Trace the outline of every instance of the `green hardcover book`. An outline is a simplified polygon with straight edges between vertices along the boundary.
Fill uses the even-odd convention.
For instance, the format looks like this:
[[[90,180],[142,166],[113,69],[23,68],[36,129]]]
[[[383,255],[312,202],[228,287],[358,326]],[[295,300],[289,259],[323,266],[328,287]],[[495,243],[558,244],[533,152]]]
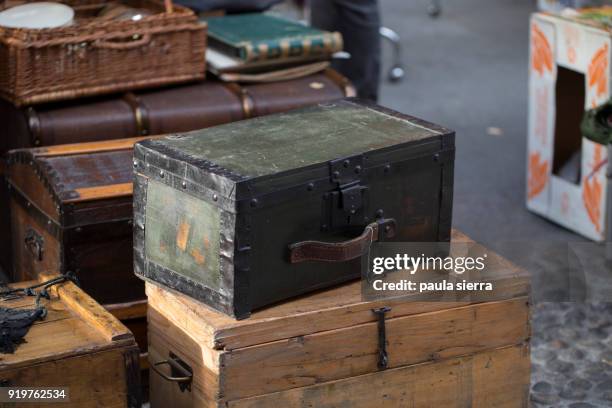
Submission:
[[[258,13],[244,14],[207,18],[209,42],[210,46],[230,56],[235,57],[247,62],[304,57],[328,56],[343,49],[341,33],[324,31],[292,21],[270,15]]]

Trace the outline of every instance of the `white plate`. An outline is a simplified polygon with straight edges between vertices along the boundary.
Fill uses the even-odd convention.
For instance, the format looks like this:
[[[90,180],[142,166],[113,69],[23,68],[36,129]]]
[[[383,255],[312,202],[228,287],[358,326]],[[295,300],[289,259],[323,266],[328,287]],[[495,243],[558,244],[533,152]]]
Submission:
[[[69,25],[72,21],[74,17],[74,10],[70,7],[60,3],[44,2],[36,2],[13,7],[0,12],[0,26],[15,28],[41,29],[59,27]]]

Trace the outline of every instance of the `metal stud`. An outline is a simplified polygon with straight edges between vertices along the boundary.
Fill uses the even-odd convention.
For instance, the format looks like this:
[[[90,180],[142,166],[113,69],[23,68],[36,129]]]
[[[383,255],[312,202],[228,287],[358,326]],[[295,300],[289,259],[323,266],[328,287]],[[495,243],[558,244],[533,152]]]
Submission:
[[[133,162],[133,166],[136,168],[138,165],[138,163],[135,159]]]
[[[258,200],[256,199],[252,199],[250,203],[251,207],[257,207],[258,203]]]
[[[181,184],[182,188],[185,189],[187,188],[187,184],[184,180]]]
[[[218,201],[218,196],[217,194],[213,194],[213,201],[216,201],[214,202]]]
[[[162,171],[160,171],[159,175],[162,179],[163,178],[165,177],[165,173]]]

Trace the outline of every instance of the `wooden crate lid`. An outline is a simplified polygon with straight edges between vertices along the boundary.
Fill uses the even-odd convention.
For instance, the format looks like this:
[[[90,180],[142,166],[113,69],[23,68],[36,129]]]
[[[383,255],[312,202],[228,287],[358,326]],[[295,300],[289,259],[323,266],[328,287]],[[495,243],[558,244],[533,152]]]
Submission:
[[[386,317],[391,318],[452,308],[479,302],[477,297],[468,302],[411,301],[392,299],[370,302],[362,301],[361,282],[354,282],[340,287],[311,294],[278,305],[254,312],[250,318],[239,321],[218,312],[190,298],[147,282],[146,288],[149,309],[158,309],[171,319],[183,322],[194,336],[204,342],[204,346],[214,349],[230,350],[309,334],[372,322],[377,320],[371,309],[387,306],[392,307]],[[488,252],[488,260],[501,265],[492,276],[482,276],[482,281],[494,282],[494,292],[489,297],[498,300],[528,296],[530,291],[530,278],[529,273],[493,252]],[[473,242],[467,236],[455,230],[452,237],[453,242]]]
[[[0,354],[0,373],[5,369],[14,369],[43,362],[49,362],[75,356],[82,355],[115,348],[135,346],[135,341],[131,332],[118,320],[72,282],[65,282],[52,287],[50,300],[42,299],[42,304],[46,307],[48,314],[43,320],[36,321],[25,336],[23,343],[18,345],[13,354]],[[35,301],[34,297],[28,296],[10,300],[0,300],[0,307],[32,309]],[[11,285],[13,287],[26,287],[36,283],[35,280]]]
[[[144,138],[130,138],[111,141],[61,145],[50,147],[14,150],[8,153],[8,161],[7,174],[10,185],[26,201],[32,204],[55,222],[61,223],[59,218],[64,206],[71,204],[87,204],[104,200],[124,200],[131,201],[133,171],[132,163],[133,145]]]

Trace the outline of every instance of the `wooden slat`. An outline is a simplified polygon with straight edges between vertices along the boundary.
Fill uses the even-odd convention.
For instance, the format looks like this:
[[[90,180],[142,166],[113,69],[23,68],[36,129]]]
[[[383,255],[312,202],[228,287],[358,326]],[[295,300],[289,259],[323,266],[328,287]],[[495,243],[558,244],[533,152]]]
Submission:
[[[56,360],[80,353],[91,352],[101,349],[109,344],[106,338],[77,318],[72,317],[43,324],[33,325],[27,333],[24,343],[20,344],[14,354],[0,354],[0,371],[8,368],[12,369],[26,365],[30,365],[41,362]]]
[[[146,299],[132,302],[115,304],[110,304],[104,305],[105,309],[109,311],[115,317],[120,320],[125,320],[146,317],[147,311],[147,303]]]
[[[340,287],[312,294],[296,299],[256,312],[248,319],[238,321],[211,309],[194,300],[171,291],[167,291],[154,284],[147,283],[146,289],[150,307],[160,308],[166,315],[177,321],[196,321],[201,322],[191,329],[197,331],[200,339],[206,343],[207,347],[228,350],[290,338],[321,331],[337,329],[376,321],[370,309],[389,305],[392,309],[386,317],[391,318],[453,308],[483,301],[476,296],[469,302],[412,301],[408,299],[389,299],[367,303],[362,300],[361,282],[354,282]],[[495,282],[494,291],[487,295],[488,299],[510,299],[528,295],[530,290],[530,278],[527,272],[494,253],[489,251],[488,260],[504,267],[492,277],[482,276],[483,280],[491,280]],[[473,242],[463,234],[455,232],[453,236],[453,242]]]
[[[402,407],[421,408],[437,407],[454,408],[470,407],[477,408],[528,408],[530,369],[529,347],[525,345],[517,345],[463,357],[448,359],[439,362],[414,365],[341,380],[238,400],[229,402],[226,406],[232,408],[297,407],[335,408],[340,407],[363,408],[375,407],[388,408]]]
[[[70,203],[114,198],[120,197],[131,196],[133,193],[133,183],[125,183],[108,185],[91,187],[79,188],[74,191],[79,194],[77,198],[66,200],[66,203]]]
[[[133,335],[123,324],[107,311],[93,299],[77,287],[71,282],[65,282],[56,286],[58,295],[63,303],[74,313],[81,319],[105,337],[107,341],[113,342],[130,339],[133,340]]]
[[[153,138],[155,137],[136,137],[130,138],[104,141],[81,143],[68,144],[52,146],[36,149],[34,154],[38,157],[48,157],[74,155],[81,154],[107,152],[121,150],[132,149],[134,144],[140,141]]]
[[[149,363],[148,352],[144,352],[139,354],[139,365],[141,370],[148,370],[150,367]]]
[[[8,404],[9,407],[32,407],[57,406],[69,408],[97,407],[114,408],[125,408],[127,399],[126,374],[124,350],[119,348],[110,350],[90,353],[62,359],[48,364],[39,364],[5,370],[0,369],[2,379],[8,380],[12,386],[25,387],[60,387],[69,389],[69,401],[61,404],[32,403],[16,404]],[[45,339],[44,343],[48,346],[53,339]]]
[[[10,182],[12,190],[13,189],[33,204],[38,209],[49,218],[59,223],[59,212],[57,206],[58,204],[50,193],[48,188],[36,174],[33,167],[26,163],[13,163],[7,170],[7,178]]]
[[[229,400],[242,398],[374,372],[378,371],[378,323],[368,323],[227,351],[215,351],[202,346],[197,332],[193,330],[197,323],[186,319],[171,321],[161,315],[166,311],[158,311],[153,306],[149,310],[149,333],[154,343],[156,338],[166,338],[174,353],[190,357],[190,361],[202,364],[215,373],[221,368],[224,380],[219,393]],[[388,343],[389,367],[393,368],[468,354],[527,341],[530,336],[528,297],[503,301],[483,303],[431,312],[387,319],[386,328]],[[194,382],[203,381],[194,377]],[[253,375],[257,371],[262,375]]]
[[[378,371],[378,323],[369,323],[235,350],[221,354],[221,364],[225,379],[221,393],[228,399],[237,399],[374,372]],[[387,348],[389,359],[389,368],[393,368],[474,353],[527,341],[530,335],[528,298],[520,298],[508,301],[485,303],[386,320]],[[260,371],[262,375],[252,375]]]

